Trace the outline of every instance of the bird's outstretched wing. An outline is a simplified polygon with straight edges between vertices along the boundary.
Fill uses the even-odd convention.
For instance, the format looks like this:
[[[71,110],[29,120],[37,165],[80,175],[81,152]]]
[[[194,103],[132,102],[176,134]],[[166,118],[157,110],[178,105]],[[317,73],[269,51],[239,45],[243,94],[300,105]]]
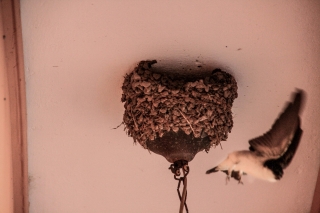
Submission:
[[[268,132],[261,136],[250,140],[249,142],[250,146],[250,150],[258,153],[271,159],[277,159],[281,157],[286,151],[294,138],[296,143],[299,143],[301,134],[297,142],[296,131],[300,130],[299,114],[304,96],[303,92],[304,91],[300,90],[295,93],[293,102],[287,104],[286,108],[272,126],[272,127]]]
[[[295,134],[290,145],[288,146],[287,150],[280,158],[276,159],[267,160],[264,164],[264,166],[265,166],[274,171],[274,170],[277,166],[275,165],[279,165],[282,169],[284,169],[290,164],[295,153],[299,145],[300,140],[303,132],[301,128],[300,127],[300,121],[299,119],[299,124],[295,132]]]

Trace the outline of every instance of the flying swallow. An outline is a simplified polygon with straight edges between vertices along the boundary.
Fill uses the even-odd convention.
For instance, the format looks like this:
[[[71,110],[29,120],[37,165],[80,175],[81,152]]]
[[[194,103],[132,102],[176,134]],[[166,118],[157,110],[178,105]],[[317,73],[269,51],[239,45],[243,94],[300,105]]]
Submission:
[[[294,93],[294,98],[293,102],[288,103],[284,110],[279,117],[274,123],[269,131],[262,135],[248,141],[250,145],[249,150],[236,151],[229,154],[227,158],[217,166],[207,171],[206,174],[208,174],[219,171],[225,172],[227,175],[227,182],[231,177],[242,183],[241,178],[243,174],[248,174],[260,179],[272,182],[275,182],[281,179],[283,175],[283,171],[290,163],[297,149],[303,132],[300,126],[300,113],[304,99],[304,91],[299,90]]]

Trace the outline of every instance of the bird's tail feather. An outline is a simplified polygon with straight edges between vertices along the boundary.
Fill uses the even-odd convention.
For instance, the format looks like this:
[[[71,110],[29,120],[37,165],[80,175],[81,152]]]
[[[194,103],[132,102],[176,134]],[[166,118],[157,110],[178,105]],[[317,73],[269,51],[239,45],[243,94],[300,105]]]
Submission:
[[[206,174],[208,174],[219,171],[217,167],[215,167],[206,171]]]

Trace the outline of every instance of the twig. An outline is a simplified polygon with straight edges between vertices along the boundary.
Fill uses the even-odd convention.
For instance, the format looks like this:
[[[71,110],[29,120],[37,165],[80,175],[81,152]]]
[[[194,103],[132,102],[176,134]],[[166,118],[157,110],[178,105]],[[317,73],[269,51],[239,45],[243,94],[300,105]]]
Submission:
[[[150,155],[151,153],[151,152],[148,146],[147,145],[146,143],[146,148],[148,151]]]
[[[131,107],[131,112],[134,123],[136,128],[138,128],[138,126],[135,119],[132,109]]]
[[[178,109],[178,110],[180,113],[186,120],[194,134],[195,135],[194,129],[193,128],[191,124],[184,114]]]
[[[111,129],[116,129],[120,127],[120,126],[124,124],[124,122],[122,122],[116,127]]]

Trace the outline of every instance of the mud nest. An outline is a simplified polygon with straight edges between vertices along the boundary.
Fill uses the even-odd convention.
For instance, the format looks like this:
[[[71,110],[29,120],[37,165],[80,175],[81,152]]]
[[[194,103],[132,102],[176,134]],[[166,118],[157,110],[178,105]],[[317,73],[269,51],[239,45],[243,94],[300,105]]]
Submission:
[[[165,134],[174,133],[187,135],[198,140],[206,138],[208,142],[202,149],[208,151],[210,147],[219,145],[220,141],[226,140],[233,126],[233,122],[231,109],[234,99],[237,98],[237,84],[233,76],[219,69],[214,70],[208,75],[200,77],[185,77],[174,75],[170,75],[154,71],[151,65],[157,62],[155,61],[141,61],[133,71],[125,76],[124,82],[122,87],[123,93],[121,101],[124,102],[124,106],[125,110],[123,118],[123,122],[128,135],[134,138],[134,142],[138,142],[146,149],[151,142],[161,143],[161,139]]]

